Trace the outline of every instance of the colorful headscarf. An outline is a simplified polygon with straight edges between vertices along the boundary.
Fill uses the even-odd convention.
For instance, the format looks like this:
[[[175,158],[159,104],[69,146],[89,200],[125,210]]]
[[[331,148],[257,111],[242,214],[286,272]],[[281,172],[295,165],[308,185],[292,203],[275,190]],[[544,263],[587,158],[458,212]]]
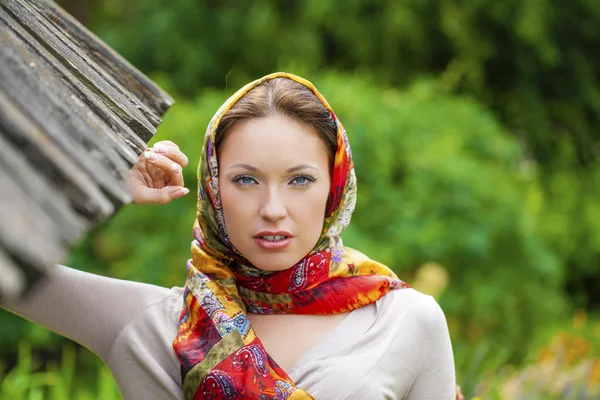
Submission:
[[[246,312],[266,314],[283,313],[314,314],[330,314],[347,312],[375,302],[390,290],[407,287],[389,268],[342,244],[339,234],[348,226],[356,201],[356,179],[348,140],[344,129],[326,101],[311,83],[300,77],[285,73],[273,73],[246,85],[226,101],[215,114],[208,126],[198,172],[199,186],[197,216],[194,226],[194,238],[191,249],[192,257],[187,263],[188,276],[184,293],[184,307],[181,314],[178,333],[173,343],[174,349],[181,362],[184,399],[313,399],[308,393],[298,387],[268,354],[249,323]],[[337,148],[322,233],[313,250],[295,265],[285,271],[269,272],[260,270],[249,263],[231,244],[225,226],[219,188],[217,156],[215,146],[215,133],[222,116],[246,93],[266,81],[274,78],[288,78],[300,83],[311,90],[329,111],[337,127]]]

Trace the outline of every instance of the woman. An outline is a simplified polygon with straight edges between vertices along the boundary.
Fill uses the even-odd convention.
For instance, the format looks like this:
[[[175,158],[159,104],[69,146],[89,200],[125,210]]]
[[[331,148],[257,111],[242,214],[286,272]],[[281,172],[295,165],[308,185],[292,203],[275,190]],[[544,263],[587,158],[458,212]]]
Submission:
[[[339,235],[349,223],[356,199],[356,183],[349,145],[344,129],[325,100],[309,82],[292,74],[276,73],[250,83],[233,95],[217,112],[208,126],[199,169],[198,208],[185,288],[165,288],[97,276],[60,266],[54,275],[23,304],[9,305],[8,309],[73,339],[97,353],[109,366],[125,399],[432,399],[454,399],[456,395],[452,350],[445,318],[435,300],[408,287],[385,266],[343,245]],[[186,195],[181,172],[188,160],[174,143],[164,141],[147,151],[132,171],[128,184],[137,203],[158,204]]]

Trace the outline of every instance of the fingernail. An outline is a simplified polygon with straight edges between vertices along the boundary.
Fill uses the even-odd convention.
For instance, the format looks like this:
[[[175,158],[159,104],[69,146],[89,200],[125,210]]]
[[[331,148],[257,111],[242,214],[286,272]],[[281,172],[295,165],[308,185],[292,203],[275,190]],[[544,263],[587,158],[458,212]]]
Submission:
[[[154,151],[158,153],[166,153],[167,151],[167,147],[163,145],[157,144],[156,143],[153,147]]]
[[[178,172],[179,169],[178,164],[174,163],[172,163],[171,168],[174,172]]]
[[[189,189],[185,188],[183,188],[181,189],[176,191],[172,193],[172,198],[178,198],[183,196],[189,193]]]
[[[144,153],[144,157],[148,160],[150,161],[154,161],[158,160],[158,156],[153,152],[151,151],[147,151]]]

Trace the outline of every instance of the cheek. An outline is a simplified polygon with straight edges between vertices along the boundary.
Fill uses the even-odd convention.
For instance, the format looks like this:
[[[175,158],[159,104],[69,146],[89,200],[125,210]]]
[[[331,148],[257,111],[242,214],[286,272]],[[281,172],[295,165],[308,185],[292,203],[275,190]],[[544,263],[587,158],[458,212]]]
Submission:
[[[300,196],[293,202],[295,203],[293,207],[296,211],[295,220],[306,229],[310,226],[311,235],[314,236],[317,231],[319,236],[322,228],[328,195],[328,187],[324,188],[318,188],[321,190],[315,190],[308,193],[304,196]]]
[[[246,209],[249,205],[242,197],[241,192],[234,187],[233,188],[231,183],[225,182],[221,187],[221,199],[226,226],[227,231],[230,236],[239,230],[239,226],[243,226],[248,221],[245,221],[245,217],[248,213]]]
[[[318,209],[322,211],[321,218],[324,218],[325,211],[326,209],[327,201],[329,197],[330,189],[330,180],[323,183],[318,192],[315,196],[314,202],[314,206],[318,208]]]

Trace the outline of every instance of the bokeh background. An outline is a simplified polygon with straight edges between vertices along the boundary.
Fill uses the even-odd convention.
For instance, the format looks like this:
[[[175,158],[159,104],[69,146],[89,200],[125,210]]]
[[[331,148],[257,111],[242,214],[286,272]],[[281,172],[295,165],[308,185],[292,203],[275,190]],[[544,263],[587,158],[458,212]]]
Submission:
[[[177,99],[151,143],[168,139],[176,142],[192,161],[183,173],[192,194],[167,206],[128,206],[76,245],[66,265],[104,275],[168,286],[183,286],[195,211],[196,168],[206,124],[221,103],[240,86],[267,73],[283,70],[304,76],[317,85],[347,129],[354,154],[359,187],[357,208],[350,227],[344,234],[345,243],[392,267],[401,278],[437,298],[446,314],[454,346],[458,380],[467,398],[502,399],[600,399],[600,3],[596,0],[555,1],[551,0],[430,0],[397,2],[380,0],[238,0],[64,0],[58,3]],[[93,354],[46,330],[0,310],[0,399],[118,399],[118,393],[109,372]]]

